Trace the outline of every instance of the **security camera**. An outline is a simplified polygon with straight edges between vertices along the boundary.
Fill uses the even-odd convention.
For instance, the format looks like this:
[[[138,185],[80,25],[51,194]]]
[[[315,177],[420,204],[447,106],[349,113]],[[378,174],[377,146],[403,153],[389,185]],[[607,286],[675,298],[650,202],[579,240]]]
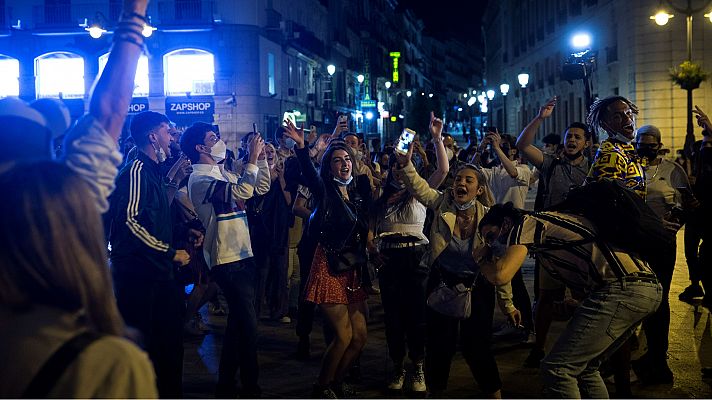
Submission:
[[[233,92],[230,97],[225,100],[224,101],[225,104],[231,105],[235,105],[236,103],[236,94]]]

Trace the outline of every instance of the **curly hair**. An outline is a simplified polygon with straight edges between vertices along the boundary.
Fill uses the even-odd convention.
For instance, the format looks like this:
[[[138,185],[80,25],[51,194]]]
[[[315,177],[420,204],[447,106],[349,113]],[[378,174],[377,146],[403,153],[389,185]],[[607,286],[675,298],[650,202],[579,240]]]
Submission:
[[[607,114],[607,108],[616,101],[621,101],[627,104],[636,116],[639,112],[638,107],[628,99],[622,96],[615,95],[594,101],[590,108],[586,121],[592,132],[598,133],[601,130],[606,131],[601,125],[601,123]]]

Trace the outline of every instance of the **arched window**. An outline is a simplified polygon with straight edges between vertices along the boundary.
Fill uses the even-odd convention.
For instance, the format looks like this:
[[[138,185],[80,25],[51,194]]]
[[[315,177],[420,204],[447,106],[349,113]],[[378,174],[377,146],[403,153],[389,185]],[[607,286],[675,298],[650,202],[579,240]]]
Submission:
[[[138,61],[135,79],[134,82],[134,88],[133,97],[147,97],[149,94],[149,84],[148,63],[148,59],[145,55],[141,55]],[[99,76],[102,73],[108,61],[109,53],[108,53],[99,57]]]
[[[19,96],[19,77],[20,73],[19,68],[19,62],[17,59],[2,55],[0,55],[0,98],[11,96]]]
[[[165,82],[164,86],[165,96],[184,96],[188,94],[197,95],[214,95],[214,58],[213,54],[202,50],[192,49],[181,49],[166,54],[163,61]]]
[[[80,56],[76,54],[67,52],[55,52],[42,55],[35,59],[35,75],[36,93],[38,98],[47,97],[78,98],[82,98],[85,93],[84,66],[84,59]]]

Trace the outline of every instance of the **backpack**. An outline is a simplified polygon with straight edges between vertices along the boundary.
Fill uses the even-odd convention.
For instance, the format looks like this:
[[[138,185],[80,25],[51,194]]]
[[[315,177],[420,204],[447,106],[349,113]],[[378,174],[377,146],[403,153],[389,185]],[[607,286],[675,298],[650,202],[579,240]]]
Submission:
[[[635,254],[653,267],[670,252],[675,252],[675,235],[664,227],[662,220],[645,202],[639,195],[625,187],[621,181],[604,179],[570,190],[566,200],[559,204],[547,208],[546,211],[552,211],[575,214],[587,218],[595,227],[600,239],[625,251]]]

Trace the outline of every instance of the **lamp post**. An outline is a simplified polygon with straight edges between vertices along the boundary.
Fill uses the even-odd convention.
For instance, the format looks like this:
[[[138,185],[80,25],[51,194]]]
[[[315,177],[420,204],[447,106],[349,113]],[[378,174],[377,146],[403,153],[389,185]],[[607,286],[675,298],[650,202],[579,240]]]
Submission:
[[[500,85],[500,91],[503,97],[502,99],[503,103],[504,124],[503,126],[504,132],[507,132],[507,100],[506,102],[508,92],[510,88],[509,84],[505,83],[504,83]]]
[[[671,9],[686,16],[686,35],[687,57],[687,61],[692,62],[692,29],[693,15],[702,11],[708,8],[712,2],[712,0],[707,0],[703,6],[696,8],[692,8],[692,0],[687,0],[687,6],[683,8],[675,6],[670,0],[664,0]],[[684,88],[687,92],[687,125],[685,145],[687,147],[694,142],[694,132],[692,120],[692,92],[695,88]],[[650,16],[650,19],[660,26],[666,25],[670,18],[675,17],[664,10],[660,10],[654,16]],[[705,15],[712,23],[712,11]]]
[[[518,75],[518,81],[522,89],[522,126],[526,126],[527,122],[525,95],[525,91],[524,90],[529,82],[529,74],[524,71]]]

